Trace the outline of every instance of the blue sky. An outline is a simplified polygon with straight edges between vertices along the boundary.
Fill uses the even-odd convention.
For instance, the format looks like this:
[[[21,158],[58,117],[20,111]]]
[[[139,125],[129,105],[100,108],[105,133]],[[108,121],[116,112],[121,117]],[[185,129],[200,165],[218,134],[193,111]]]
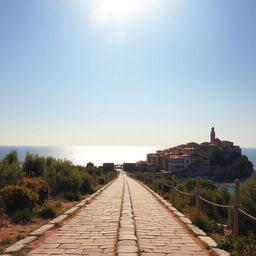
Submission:
[[[211,125],[215,125],[217,136],[223,139],[231,140],[242,146],[256,146],[256,99],[256,0],[250,0],[137,0],[53,0],[0,0],[0,145],[128,145],[165,147],[192,141],[200,142],[208,140]]]

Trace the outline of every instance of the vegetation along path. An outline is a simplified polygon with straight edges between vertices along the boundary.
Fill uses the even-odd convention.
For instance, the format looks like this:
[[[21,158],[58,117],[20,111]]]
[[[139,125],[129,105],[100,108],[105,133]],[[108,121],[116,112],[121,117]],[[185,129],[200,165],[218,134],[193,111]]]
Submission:
[[[159,256],[164,255],[183,255],[190,256],[194,255],[199,256],[208,254],[207,252],[193,236],[189,234],[179,221],[142,185],[126,176],[126,174],[121,173],[116,181],[112,184],[68,222],[40,244],[40,245],[28,254],[32,256],[61,255],[109,255],[128,256],[143,255],[148,256],[155,255]]]

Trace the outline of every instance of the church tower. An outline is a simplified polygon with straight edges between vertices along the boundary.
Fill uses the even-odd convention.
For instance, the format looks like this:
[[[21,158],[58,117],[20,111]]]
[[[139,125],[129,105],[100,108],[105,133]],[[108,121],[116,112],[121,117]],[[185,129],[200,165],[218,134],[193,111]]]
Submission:
[[[210,142],[214,142],[215,140],[215,131],[213,126],[211,129],[210,138]]]

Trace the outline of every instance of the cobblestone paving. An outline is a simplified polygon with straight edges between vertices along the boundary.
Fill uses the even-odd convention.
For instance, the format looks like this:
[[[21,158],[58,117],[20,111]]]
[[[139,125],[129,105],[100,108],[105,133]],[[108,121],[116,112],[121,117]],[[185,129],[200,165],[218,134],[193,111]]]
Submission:
[[[142,256],[164,256],[168,255],[173,256],[204,256],[209,254],[205,251],[193,240],[191,235],[187,233],[184,227],[182,227],[168,211],[155,197],[140,184],[129,178],[127,178],[130,189],[134,216],[139,247]]]
[[[66,224],[58,230],[55,234],[51,236],[35,249],[28,255],[35,256],[49,256],[66,255],[70,256],[87,255],[95,256],[100,255],[115,255],[115,248],[119,223],[123,191],[123,179],[121,174],[118,179],[104,191],[90,204],[84,208],[72,219]]]
[[[155,197],[141,185],[125,175],[120,175],[119,178],[74,217],[36,248],[29,253],[30,256],[49,256],[66,255],[70,256],[87,255],[95,256],[102,255],[134,256],[138,255],[145,256],[164,256],[168,255],[177,256],[204,256],[209,254],[199,246],[185,229]]]

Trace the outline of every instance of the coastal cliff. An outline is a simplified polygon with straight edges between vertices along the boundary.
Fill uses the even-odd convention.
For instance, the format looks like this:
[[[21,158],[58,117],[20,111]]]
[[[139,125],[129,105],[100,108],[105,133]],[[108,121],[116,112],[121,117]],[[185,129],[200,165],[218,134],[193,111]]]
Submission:
[[[210,141],[199,144],[195,142],[190,142],[186,144],[182,144],[171,148],[155,151],[157,152],[148,154],[146,163],[142,162],[137,163],[138,168],[142,166],[148,171],[157,171],[164,170],[177,176],[182,177],[188,177],[205,176],[214,179],[230,179],[248,177],[254,172],[253,165],[246,156],[242,155],[240,146],[234,144],[233,142],[216,138],[215,130],[212,126],[210,133]]]
[[[247,157],[238,152],[233,152],[216,151],[212,155],[210,162],[209,168],[206,168],[197,164],[192,164],[187,168],[183,170],[173,172],[175,175],[181,178],[194,177],[199,176],[204,177],[202,176],[209,177],[214,180],[225,179],[232,179],[248,177],[254,172],[253,165],[248,159]]]
[[[251,175],[254,172],[253,165],[248,159],[247,157],[238,153],[232,152],[234,153],[228,152],[215,152],[210,162],[210,175],[214,176],[217,178],[238,178],[247,177]]]

